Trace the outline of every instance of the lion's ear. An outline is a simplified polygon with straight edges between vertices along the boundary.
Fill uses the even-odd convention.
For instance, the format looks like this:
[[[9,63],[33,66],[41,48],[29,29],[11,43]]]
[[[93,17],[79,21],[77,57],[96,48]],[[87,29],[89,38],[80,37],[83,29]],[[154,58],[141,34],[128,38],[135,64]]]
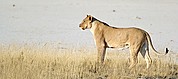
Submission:
[[[92,16],[91,15],[87,15],[87,17],[90,19],[88,20],[92,20]]]
[[[87,17],[90,19],[88,20],[92,20],[92,16],[91,15],[87,15]]]
[[[92,17],[90,15],[89,20],[92,20]]]
[[[92,16],[88,14],[87,17],[88,17]]]

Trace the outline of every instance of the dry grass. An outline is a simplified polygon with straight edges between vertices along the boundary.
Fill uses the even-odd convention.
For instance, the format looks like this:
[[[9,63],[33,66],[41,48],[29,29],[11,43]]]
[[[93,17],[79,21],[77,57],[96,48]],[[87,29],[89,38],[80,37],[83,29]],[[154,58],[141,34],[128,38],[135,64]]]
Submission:
[[[58,46],[48,45],[36,45],[38,44],[30,45],[18,45],[14,44],[16,45],[1,45],[0,50],[0,79],[116,79],[149,78],[178,78],[178,65],[176,65],[176,58],[172,58],[171,59],[172,55],[170,55],[159,57],[152,57],[153,61],[153,63],[150,69],[146,69],[146,64],[143,58],[139,56],[139,62],[135,68],[131,70],[128,69],[129,64],[128,63],[128,58],[129,54],[127,53],[119,53],[115,51],[109,50],[107,54],[105,63],[104,64],[100,64],[96,63],[96,51],[90,51],[83,48],[80,50],[74,48],[70,49],[59,48]]]

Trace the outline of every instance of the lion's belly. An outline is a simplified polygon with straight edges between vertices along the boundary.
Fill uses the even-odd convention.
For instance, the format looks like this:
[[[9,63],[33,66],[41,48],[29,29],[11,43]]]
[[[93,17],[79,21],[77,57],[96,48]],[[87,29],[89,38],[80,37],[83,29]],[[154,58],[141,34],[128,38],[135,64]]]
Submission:
[[[113,42],[107,42],[108,47],[111,48],[117,48],[122,49],[130,47],[128,46],[130,45],[126,42],[117,42],[111,43]]]

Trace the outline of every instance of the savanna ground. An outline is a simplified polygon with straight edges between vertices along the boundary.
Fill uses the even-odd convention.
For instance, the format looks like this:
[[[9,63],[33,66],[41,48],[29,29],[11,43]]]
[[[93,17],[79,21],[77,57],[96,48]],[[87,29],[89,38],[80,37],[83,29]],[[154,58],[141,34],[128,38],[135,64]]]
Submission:
[[[135,68],[130,70],[128,69],[129,63],[128,59],[129,57],[129,53],[123,53],[128,51],[107,50],[106,60],[104,64],[99,64],[96,62],[96,58],[97,54],[95,49],[88,49],[84,47],[78,48],[65,48],[61,47],[57,45],[49,44],[40,45],[36,44],[26,44],[22,45],[14,44],[7,45],[1,44],[0,49],[0,79],[140,79],[156,79],[154,78],[162,79],[166,78],[167,79],[174,79],[178,78],[178,70],[177,59],[176,55],[170,53],[165,56],[157,56],[153,54],[151,54],[153,62],[152,66],[148,69],[146,69],[146,64],[143,58],[139,53],[139,62]]]

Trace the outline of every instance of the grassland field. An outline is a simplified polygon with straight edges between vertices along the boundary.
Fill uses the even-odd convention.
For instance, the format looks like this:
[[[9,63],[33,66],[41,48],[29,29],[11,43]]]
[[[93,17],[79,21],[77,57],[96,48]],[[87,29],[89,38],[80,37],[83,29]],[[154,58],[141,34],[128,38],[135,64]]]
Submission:
[[[176,57],[176,55],[170,53],[164,56],[159,56],[152,54],[151,53],[151,57],[153,61],[152,66],[148,69],[146,69],[146,63],[139,53],[139,61],[135,68],[131,69],[132,70],[128,69],[129,65],[129,54],[127,50],[125,51],[111,50],[107,50],[106,60],[104,64],[100,64],[96,62],[97,53],[96,49],[93,48],[89,49],[84,47],[78,48],[62,48],[58,46],[51,44],[37,45],[39,44],[26,44],[22,45],[14,44],[7,45],[1,44],[0,49],[0,79],[157,79],[174,79],[178,78],[178,65],[177,61],[178,57]]]

